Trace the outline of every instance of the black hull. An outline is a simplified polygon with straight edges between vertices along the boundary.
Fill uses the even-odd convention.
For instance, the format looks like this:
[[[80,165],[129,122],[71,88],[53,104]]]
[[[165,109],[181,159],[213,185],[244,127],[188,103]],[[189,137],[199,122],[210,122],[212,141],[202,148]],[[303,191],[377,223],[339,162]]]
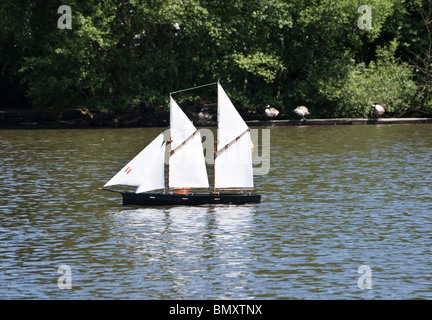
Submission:
[[[252,194],[218,194],[220,195],[207,193],[195,194],[173,194],[151,193],[144,193],[122,192],[123,200],[123,205],[155,206],[162,205],[191,205],[214,204],[239,204],[260,203],[261,197],[260,195]]]

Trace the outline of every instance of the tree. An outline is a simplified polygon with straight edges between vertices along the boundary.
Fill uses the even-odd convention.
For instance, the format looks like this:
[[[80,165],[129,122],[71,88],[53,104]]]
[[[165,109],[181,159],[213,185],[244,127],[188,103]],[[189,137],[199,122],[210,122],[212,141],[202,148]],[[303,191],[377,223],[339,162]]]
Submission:
[[[281,116],[290,117],[296,105],[307,105],[315,117],[353,116],[365,116],[370,102],[366,97],[386,102],[393,115],[409,114],[416,110],[428,112],[427,106],[431,105],[430,32],[431,0],[402,1],[370,0],[372,28],[358,28],[359,7],[365,3],[360,0],[275,0],[271,1],[253,0],[153,0],[149,1],[127,0],[85,1],[72,0],[67,3],[72,9],[72,29],[61,29],[57,27],[59,3],[50,1],[43,5],[35,0],[4,0],[0,5],[0,77],[2,104],[28,102],[34,107],[56,113],[81,106],[100,112],[158,114],[168,107],[168,92],[219,80],[243,115],[255,118],[264,117],[263,108],[266,104],[276,105],[281,111]],[[180,102],[214,99],[204,91],[179,95]],[[411,103],[413,80],[419,88]],[[417,67],[418,72],[413,73],[406,61]]]
[[[422,41],[417,50],[419,52],[414,53],[414,57],[411,61],[413,64],[418,75],[417,107],[415,111],[423,113],[432,113],[432,1],[425,1],[418,11],[421,17],[421,21],[423,25],[423,32],[425,36]]]
[[[333,116],[338,117],[366,117],[371,116],[371,104],[376,103],[384,105],[386,109],[386,115],[395,116],[401,116],[407,113],[411,106],[417,90],[415,82],[413,80],[413,69],[405,62],[401,62],[394,57],[399,43],[395,40],[386,47],[377,49],[377,61],[372,61],[368,64],[362,63],[352,66],[348,76],[342,81],[332,81],[325,92],[329,101],[335,106]]]

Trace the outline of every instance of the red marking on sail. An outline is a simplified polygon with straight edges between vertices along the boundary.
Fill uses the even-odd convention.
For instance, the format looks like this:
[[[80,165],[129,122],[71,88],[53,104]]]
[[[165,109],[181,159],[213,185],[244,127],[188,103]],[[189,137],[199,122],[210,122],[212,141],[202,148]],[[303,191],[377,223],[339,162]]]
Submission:
[[[127,173],[125,174],[129,174],[131,172],[132,168],[128,167],[123,171]]]

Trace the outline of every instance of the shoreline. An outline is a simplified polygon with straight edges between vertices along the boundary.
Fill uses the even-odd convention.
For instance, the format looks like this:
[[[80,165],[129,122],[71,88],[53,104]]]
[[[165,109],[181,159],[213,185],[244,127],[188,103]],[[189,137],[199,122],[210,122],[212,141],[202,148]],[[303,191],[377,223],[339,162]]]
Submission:
[[[331,118],[327,119],[317,119],[295,120],[256,120],[246,121],[247,124],[253,126],[270,126],[293,125],[356,125],[379,124],[411,124],[428,123],[432,123],[432,118],[379,118],[381,119],[373,118]]]
[[[132,117],[126,114],[109,116],[104,115],[92,118],[82,114],[75,114],[75,116],[64,118],[58,118],[51,116],[44,112],[36,110],[0,110],[0,129],[47,128],[51,128],[55,129],[62,128],[112,128],[145,127],[164,127],[168,125],[167,119],[160,117],[153,119],[149,117]],[[375,125],[382,124],[419,124],[432,123],[432,118],[423,117],[403,118],[337,118],[307,119],[303,120],[299,119],[252,120],[246,120],[247,126],[295,126],[318,125],[367,125],[371,124]],[[196,120],[192,122],[197,126],[208,127],[216,126],[216,122],[212,121],[202,121]]]

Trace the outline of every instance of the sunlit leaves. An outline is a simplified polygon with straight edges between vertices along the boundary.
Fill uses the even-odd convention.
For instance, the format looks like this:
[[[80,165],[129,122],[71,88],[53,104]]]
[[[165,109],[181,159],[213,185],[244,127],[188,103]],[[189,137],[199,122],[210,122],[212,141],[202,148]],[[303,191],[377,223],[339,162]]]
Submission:
[[[246,57],[240,54],[234,54],[233,58],[240,68],[245,70],[255,75],[262,77],[267,83],[271,83],[275,80],[277,73],[283,71],[285,68],[280,58],[270,54],[265,54],[261,52],[256,53],[247,55]]]

